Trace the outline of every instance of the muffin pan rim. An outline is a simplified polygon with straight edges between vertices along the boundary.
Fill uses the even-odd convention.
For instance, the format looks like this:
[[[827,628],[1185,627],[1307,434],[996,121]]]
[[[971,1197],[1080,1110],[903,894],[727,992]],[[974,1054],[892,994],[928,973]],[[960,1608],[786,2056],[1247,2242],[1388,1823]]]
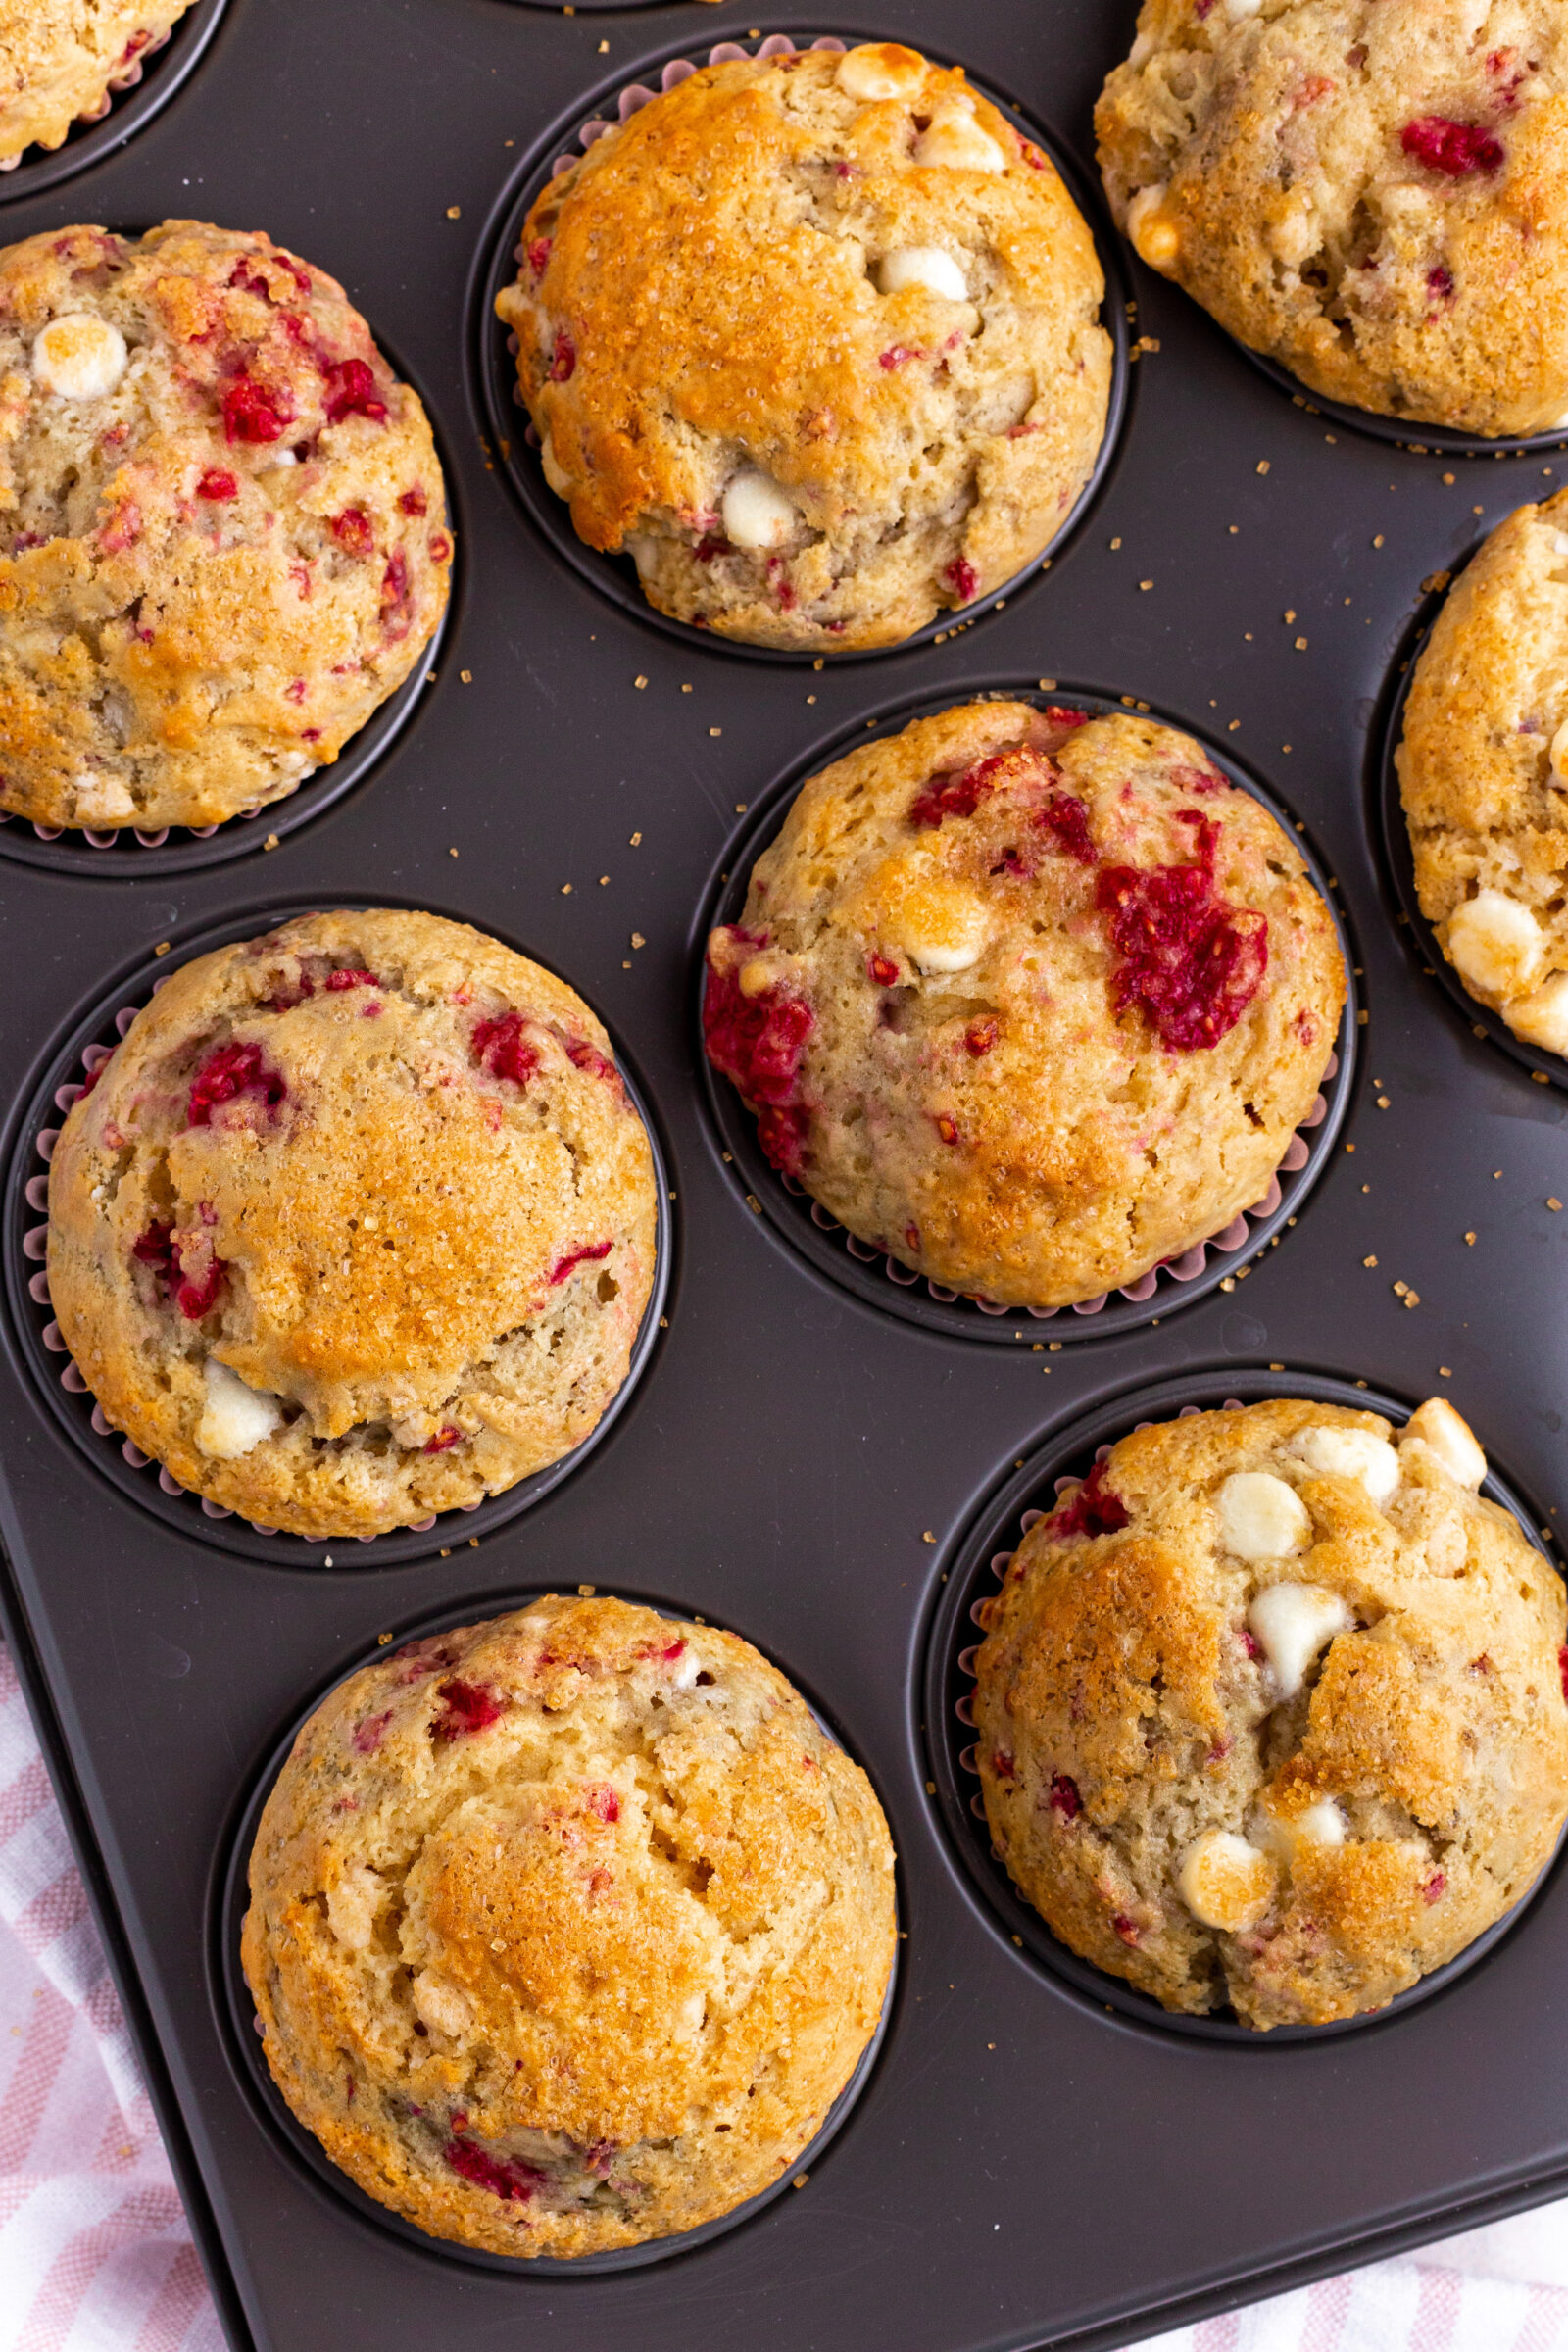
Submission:
[[[1151,1381],[1127,1383],[1048,1422],[1015,1468],[997,1474],[944,1546],[941,1571],[932,1583],[910,1686],[911,1737],[925,1764],[926,1806],[938,1842],[971,1910],[1049,1989],[1123,2034],[1198,2049],[1289,2050],[1340,2045],[1348,2036],[1396,2027],[1426,2002],[1451,1989],[1521,1925],[1561,1866],[1568,1831],[1565,1821],[1547,1862],[1518,1900],[1448,1962],[1425,1975],[1380,2009],[1322,2025],[1283,2026],[1260,2032],[1225,2015],[1178,2013],[1070,1951],[1015,1886],[992,1847],[974,1772],[959,1760],[973,1731],[955,1712],[955,1685],[972,1690],[974,1678],[958,1667],[958,1652],[984,1637],[970,1615],[974,1601],[995,1596],[991,1560],[1016,1548],[1021,1513],[1054,1505],[1054,1478],[1081,1474],[1068,1466],[1146,1424],[1180,1417],[1189,1406],[1206,1410],[1291,1397],[1376,1411],[1401,1426],[1416,1405],[1369,1382],[1289,1363],[1279,1371],[1237,1358],[1227,1363],[1199,1362]],[[1535,1550],[1564,1582],[1568,1575],[1543,1537],[1528,1496],[1496,1472],[1490,1455],[1481,1494],[1509,1511]]]
[[[0,207],[54,191],[64,182],[109,159],[160,114],[184,86],[205,59],[222,24],[230,0],[197,0],[171,28],[168,39],[136,84],[121,95],[110,90],[110,111],[99,121],[86,124],[78,117],[54,150],[30,143],[14,170],[0,175]],[[592,4],[606,6],[609,0],[592,0]]]
[[[163,1488],[155,1456],[133,1467],[123,1453],[122,1432],[100,1436],[92,1427],[93,1392],[64,1386],[74,1359],[42,1337],[54,1325],[52,1307],[30,1296],[28,1270],[44,1263],[24,1253],[26,1234],[47,1229],[47,1215],[26,1200],[26,1185],[44,1162],[37,1145],[49,1130],[55,1087],[74,1083],[83,1046],[103,1040],[129,996],[150,1004],[155,982],[200,956],[313,912],[379,907],[436,913],[424,899],[349,892],[302,901],[279,900],[262,914],[236,911],[171,945],[168,958],[144,956],[54,1036],[19,1092],[0,1138],[0,1229],[4,1234],[4,1311],[0,1313],[0,1344],[42,1417],[117,1494],[175,1534],[251,1564],[313,1578],[343,1567],[335,1552],[361,1573],[417,1567],[468,1538],[482,1539],[547,1498],[563,1482],[582,1469],[627,1409],[659,1351],[679,1254],[669,1174],[673,1163],[648,1090],[616,1030],[605,1021],[623,1085],[649,1139],[656,1195],[655,1273],[624,1377],[594,1426],[574,1448],[475,1505],[438,1514],[428,1529],[410,1525],[363,1540],[355,1535],[316,1538],[257,1528],[233,1512],[210,1511],[194,1490]],[[498,932],[488,932],[520,955],[529,953]],[[554,965],[529,957],[561,978]]]
[[[1475,460],[1526,458],[1568,450],[1568,425],[1554,426],[1535,435],[1488,437],[1442,425],[1423,425],[1372,410],[1362,410],[1315,392],[1275,359],[1250,346],[1213,320],[1221,335],[1265,377],[1306,414],[1417,457]]]
[[[465,359],[475,427],[495,455],[513,503],[564,565],[613,608],[676,646],[797,670],[822,662],[836,669],[940,645],[1039,583],[1047,569],[1078,540],[1110,483],[1130,423],[1133,405],[1130,318],[1136,308],[1133,284],[1103,192],[1061,139],[988,77],[972,84],[1047,154],[1089,230],[1105,281],[1099,321],[1112,343],[1112,368],[1104,430],[1087,480],[1053,538],[1020,571],[964,607],[943,612],[912,633],[888,645],[828,653],[760,646],[676,619],[658,611],[644,595],[630,557],[602,554],[577,538],[567,504],[551,490],[525,437],[533,430],[525,409],[513,399],[515,373],[502,323],[494,313],[495,295],[515,277],[514,248],[528,208],[550,179],[549,160],[570,150],[578,134],[647,75],[687,58],[690,41],[675,40],[605,79],[559,115],[509,173],[487,216],[471,265],[465,306],[469,322]],[[858,33],[786,34],[807,50],[818,39],[898,39],[899,34]],[[927,43],[920,53],[939,63],[968,65],[940,45]],[[711,48],[735,46],[759,51],[747,41],[720,38]],[[761,43],[778,36],[776,27],[760,34]]]
[[[240,1929],[249,1902],[248,1866],[264,1808],[301,1731],[332,1692],[361,1671],[416,1641],[509,1615],[556,1592],[554,1586],[518,1586],[418,1616],[331,1675],[248,1766],[229,1804],[203,1897],[205,1973],[209,2005],[229,2071],[260,2129],[286,2149],[297,2173],[373,2232],[380,2229],[436,2263],[520,2279],[600,2278],[647,2269],[699,2251],[760,2216],[820,2160],[847,2126],[881,2064],[900,2010],[903,1863],[895,1850],[895,1938],[878,2023],[817,2132],[776,2180],[736,2206],[690,2230],[595,2255],[510,2257],[436,2235],[373,2199],[335,2163],[312,2132],[293,2115],[266,2061],[253,2022],[255,2011],[240,1958]],[[864,1773],[886,1822],[887,1808],[868,1768],[813,1694],[772,1652],[750,1643],[789,1683],[827,1739]],[[598,1597],[626,1598],[676,1624],[699,1622],[665,1600],[598,1588]]]
[[[1254,1263],[1298,1215],[1334,1159],[1334,1149],[1353,1106],[1359,1079],[1358,966],[1348,913],[1336,900],[1322,854],[1289,805],[1206,731],[1156,707],[1128,710],[1127,698],[1060,679],[1049,688],[1016,679],[966,681],[915,702],[900,697],[845,723],[765,785],[714,860],[699,901],[689,954],[694,968],[693,1052],[707,1140],[724,1178],[786,1254],[860,1304],[935,1338],[1027,1349],[1123,1338],[1214,1296],[1222,1282]],[[943,1301],[923,1277],[906,1284],[873,1265],[885,1252],[858,1243],[835,1223],[821,1225],[806,1188],[790,1186],[772,1169],[757,1141],[755,1116],[708,1059],[703,1043],[706,940],[717,923],[739,919],[755,860],[777,835],[784,813],[806,782],[860,743],[883,740],[914,720],[984,699],[1097,706],[1092,714],[1147,716],[1192,736],[1232,783],[1250,794],[1296,843],[1328,913],[1344,959],[1347,998],[1317,1100],[1326,1105],[1318,1121],[1293,1130],[1292,1143],[1310,1135],[1305,1162],[1292,1171],[1281,1160],[1271,1180],[1281,1196],[1236,1245],[1211,1235],[1191,1248],[1216,1253],[1196,1276],[1161,1278],[1142,1301],[1114,1292],[1099,1309],[999,1309],[962,1297]]]

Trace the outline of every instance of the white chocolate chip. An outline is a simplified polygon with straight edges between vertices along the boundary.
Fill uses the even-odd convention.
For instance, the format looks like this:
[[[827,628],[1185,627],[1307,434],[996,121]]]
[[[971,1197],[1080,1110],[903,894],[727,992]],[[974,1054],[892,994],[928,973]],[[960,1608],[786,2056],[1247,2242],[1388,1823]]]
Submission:
[[[781,546],[793,536],[801,519],[795,503],[771,477],[758,470],[748,469],[735,474],[725,489],[721,503],[721,519],[725,537],[736,547],[751,550],[770,550]]]
[[[473,2008],[466,1992],[427,1968],[413,1976],[411,1988],[416,2012],[426,2025],[453,2038],[461,2037],[473,2023]]]
[[[1297,1815],[1287,1816],[1265,1812],[1257,1832],[1260,1841],[1289,1868],[1294,1864],[1302,1845],[1339,1846],[1346,1842],[1348,1825],[1338,1803],[1331,1798],[1322,1798]]]
[[[1132,70],[1136,71],[1141,70],[1154,51],[1155,43],[1152,35],[1146,32],[1137,34],[1128,61]]]
[[[299,461],[296,452],[292,449],[287,447],[273,450],[270,456],[265,470],[271,470],[298,466]]]
[[[375,1916],[387,1888],[375,1871],[365,1864],[346,1864],[337,1883],[326,1890],[327,1919],[333,1936],[344,1948],[357,1951],[368,1948],[373,1937]]]
[[[962,106],[949,99],[938,107],[927,129],[916,139],[912,160],[920,167],[944,168],[998,173],[1005,168],[1005,159],[1000,146]]]
[[[1264,1852],[1234,1832],[1217,1830],[1205,1833],[1187,1849],[1177,1875],[1177,1888],[1190,1913],[1202,1924],[1229,1933],[1243,1932],[1256,1925],[1266,1912],[1273,1897],[1276,1881],[1275,1865]]]
[[[1319,1587],[1288,1582],[1267,1587],[1255,1594],[1248,1610],[1248,1625],[1264,1649],[1279,1696],[1289,1699],[1299,1690],[1308,1667],[1332,1639],[1354,1623],[1341,1595]]]
[[[915,97],[924,87],[927,70],[923,57],[898,43],[865,44],[847,51],[841,60],[835,77],[838,87],[853,99],[865,103]]]
[[[1551,772],[1560,781],[1568,782],[1568,718],[1555,729],[1550,743],[1548,756]],[[1568,535],[1557,533],[1556,537],[1564,542],[1562,552],[1568,555]]]
[[[1503,1008],[1507,1025],[1523,1041],[1550,1053],[1568,1055],[1568,972],[1554,972],[1544,984],[1524,996],[1510,999]]]
[[[1311,1532],[1310,1517],[1294,1489],[1281,1479],[1269,1472],[1241,1472],[1225,1479],[1218,1494],[1220,1547],[1237,1558],[1250,1561],[1284,1558],[1305,1547]]]
[[[1126,235],[1141,259],[1155,270],[1168,270],[1174,266],[1179,251],[1180,239],[1176,224],[1160,210],[1167,192],[1167,183],[1157,183],[1135,192],[1128,205],[1126,220]]]
[[[934,976],[967,971],[979,959],[989,935],[990,921],[987,906],[970,890],[936,877],[921,876],[897,904],[887,908],[884,931],[891,944],[902,948],[922,974]]]
[[[1287,1449],[1315,1473],[1358,1480],[1373,1502],[1382,1505],[1392,1496],[1399,1481],[1398,1457],[1393,1444],[1375,1433],[1359,1428],[1317,1426],[1299,1432]]]
[[[1530,908],[1501,892],[1488,887],[1457,907],[1447,923],[1447,946],[1451,960],[1465,982],[1485,996],[1504,1001],[1528,992],[1542,975],[1545,945],[1540,925]]]
[[[691,2041],[699,2034],[705,2021],[708,2003],[706,1992],[698,1990],[687,1996],[672,2021],[672,2032],[676,2041]]]
[[[879,283],[884,294],[893,294],[911,284],[917,284],[951,301],[963,303],[968,297],[964,272],[956,260],[941,248],[929,246],[910,246],[895,250],[884,258],[879,269]]]
[[[89,314],[69,314],[53,320],[40,331],[33,342],[31,359],[33,377],[40,391],[71,400],[100,399],[115,390],[122,376],[128,360],[123,335],[112,324]]]
[[[1262,0],[1224,0],[1225,14],[1233,25],[1247,21],[1260,14]]]
[[[1410,1417],[1400,1435],[1400,1445],[1412,1440],[1425,1444],[1458,1485],[1472,1491],[1478,1490],[1487,1476],[1486,1454],[1463,1418],[1446,1399],[1433,1397],[1424,1402]]]
[[[198,1448],[211,1459],[227,1460],[242,1457],[274,1432],[281,1420],[281,1405],[273,1393],[252,1389],[215,1356],[208,1356],[204,1365],[205,1405],[195,1434]]]
[[[78,820],[96,828],[122,825],[131,820],[136,812],[134,800],[128,788],[119,779],[101,774],[83,773],[75,781],[74,811]]]
[[[1568,557],[1568,533],[1554,528],[1551,534],[1554,554],[1560,558]]]

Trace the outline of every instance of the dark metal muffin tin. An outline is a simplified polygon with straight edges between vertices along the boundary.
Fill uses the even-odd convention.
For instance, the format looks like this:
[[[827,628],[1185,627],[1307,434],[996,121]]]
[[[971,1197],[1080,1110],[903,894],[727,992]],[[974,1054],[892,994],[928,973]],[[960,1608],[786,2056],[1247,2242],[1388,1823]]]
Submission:
[[[10,954],[1,1050],[11,1200],[38,1171],[30,1114],[125,977],[286,906],[384,900],[461,916],[518,944],[580,987],[623,1046],[663,1145],[674,1209],[670,1290],[645,1373],[593,1454],[523,1514],[332,1550],[333,1567],[245,1554],[195,1507],[161,1516],[96,1467],[56,1410],[29,1337],[24,1217],[9,1216],[0,1419],[4,1608],[226,2328],[255,2351],[525,2340],[537,2352],[674,2352],[745,2339],[789,2352],[1092,2352],[1568,2189],[1568,2050],[1557,2028],[1568,1930],[1561,1867],[1454,1980],[1345,2035],[1191,2036],[1011,1930],[946,1762],[951,1731],[926,1705],[975,1636],[942,1606],[1012,1481],[1088,1420],[1124,1426],[1183,1394],[1220,1399],[1334,1378],[1403,1403],[1449,1395],[1545,1529],[1557,1526],[1568,1363],[1561,1339],[1567,1102],[1429,978],[1436,960],[1402,910],[1384,847],[1384,732],[1423,593],[1506,513],[1568,476],[1555,452],[1424,456],[1277,388],[1179,293],[1124,259],[1138,304],[1126,416],[1095,500],[1046,572],[924,645],[820,670],[671,635],[594,588],[514,499],[480,389],[495,340],[480,304],[514,172],[551,126],[672,53],[773,32],[899,37],[963,58],[1091,171],[1093,96],[1132,37],[1132,0],[895,1],[852,24],[718,5],[556,15],[508,0],[229,0],[218,36],[171,104],[63,187],[0,182],[0,233],[192,214],[267,230],[339,276],[428,399],[450,476],[461,575],[436,676],[352,793],[243,827],[244,855],[168,873],[129,850],[0,865]],[[223,1873],[266,1760],[312,1695],[388,1636],[583,1582],[734,1627],[796,1676],[875,1780],[901,1854],[902,1968],[884,2043],[853,2111],[803,2185],[707,2243],[612,2276],[494,2272],[352,2207],[270,2121],[230,2036]],[[1152,705],[1220,745],[1305,828],[1345,918],[1367,1018],[1322,1175],[1276,1231],[1255,1231],[1207,1294],[1127,1328],[1107,1316],[977,1346],[974,1319],[919,1326],[811,1259],[749,1205],[697,1066],[692,1004],[713,876],[740,873],[756,806],[818,747],[941,699],[1040,677]]]

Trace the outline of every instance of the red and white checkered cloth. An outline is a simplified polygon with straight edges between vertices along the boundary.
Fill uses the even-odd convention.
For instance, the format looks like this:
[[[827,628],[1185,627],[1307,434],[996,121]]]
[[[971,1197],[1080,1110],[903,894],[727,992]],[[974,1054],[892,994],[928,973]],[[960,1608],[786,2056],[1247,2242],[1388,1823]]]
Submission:
[[[0,1647],[0,2352],[222,2352],[222,2341],[10,1658]],[[1147,2352],[1568,2352],[1568,2202],[1433,2246],[1416,2259],[1385,2263],[1155,2339]]]

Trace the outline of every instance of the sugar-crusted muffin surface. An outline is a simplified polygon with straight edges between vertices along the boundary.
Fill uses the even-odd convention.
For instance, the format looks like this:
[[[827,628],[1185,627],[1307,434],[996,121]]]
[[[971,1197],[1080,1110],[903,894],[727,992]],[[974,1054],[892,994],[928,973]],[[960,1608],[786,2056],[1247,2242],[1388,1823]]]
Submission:
[[[0,0],[0,161],[21,156],[32,143],[51,149],[60,146],[75,120],[91,120],[108,111],[114,93],[139,77],[142,61],[160,46],[192,0]]]
[[[137,239],[84,226],[39,235],[0,252],[0,809],[52,826],[103,829],[213,824],[283,797],[338,754],[421,658],[446,605],[452,555],[442,475],[420,401],[395,378],[338,283],[257,234],[172,220]]]
[[[315,1537],[373,1534],[503,1492],[586,1439],[622,1383],[655,1272],[656,1188],[647,1134],[622,1086],[604,1028],[570,987],[491,938],[430,914],[375,910],[312,915],[173,971],[66,1119],[49,1172],[48,1288],[65,1342],[109,1419],[190,1489],[265,1526]]]
[[[1326,2023],[1377,2008],[1454,1957],[1523,1896],[1550,1856],[1568,1809],[1563,1584],[1507,1512],[1478,1495],[1486,1458],[1456,1411],[1429,1400],[1399,1432],[1375,1413],[1287,1399],[1150,1426],[1124,1439],[1026,1535],[984,1615],[988,1633],[976,1658],[976,1755],[992,1836],[1017,1886],[1070,1949],[1178,2011],[1200,2014],[1228,2004],[1251,2028]]]
[[[1180,282],[1240,341],[1275,359],[1321,395],[1396,416],[1495,436],[1547,429],[1568,413],[1568,24],[1553,0],[1144,0],[1131,58],[1109,76],[1096,113],[1101,161],[1114,211],[1144,260]]]
[[[1256,801],[1225,780],[1194,739],[1144,718],[988,701],[955,709],[853,752],[806,784],[753,873],[742,921],[710,936],[705,1012],[708,1055],[757,1112],[764,1151],[852,1232],[943,1285],[1011,1306],[1059,1306],[1120,1287],[1219,1230],[1262,1197],[1326,1070],[1345,997],[1345,970],[1330,917],[1294,845]]]
[[[893,1850],[867,1778],[826,1736],[785,1678],[740,1638],[616,1600],[550,1597],[509,1616],[416,1643],[352,1676],[310,1718],[268,1801],[252,1855],[242,1955],[272,2074],[294,2113],[365,2191],[435,2235],[516,2256],[594,2254],[697,2228],[773,2184],[813,2137],[877,2028],[896,1938]]]
[[[646,595],[661,612],[756,643],[829,651],[892,643],[1006,581],[1055,536],[1088,479],[1105,428],[1112,350],[1097,317],[1104,286],[1091,234],[1052,164],[953,70],[893,44],[723,63],[697,71],[599,139],[537,199],[525,225],[518,278],[496,302],[516,336],[519,385],[543,443],[544,471],[590,547],[633,554]]]
[[[1419,903],[1469,994],[1497,1012],[1524,1043],[1568,1054],[1568,491],[1518,510],[1494,531],[1455,584],[1417,662],[1396,761],[1409,832]]]

